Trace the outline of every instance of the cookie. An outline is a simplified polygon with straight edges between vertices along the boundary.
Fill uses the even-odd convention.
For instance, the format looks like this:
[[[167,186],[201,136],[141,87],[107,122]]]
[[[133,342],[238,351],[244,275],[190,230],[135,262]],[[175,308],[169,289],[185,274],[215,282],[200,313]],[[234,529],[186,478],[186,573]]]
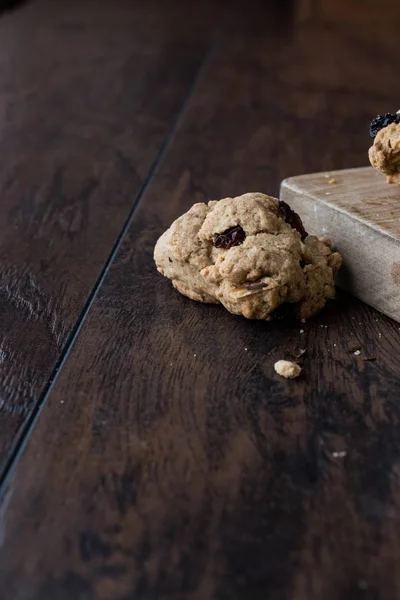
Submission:
[[[400,184],[400,114],[388,114],[376,117],[372,122],[370,132],[371,136],[375,137],[373,145],[369,148],[369,159],[372,166],[387,176],[388,183]]]
[[[196,204],[187,212],[176,220],[157,242],[154,253],[154,258],[159,272],[172,280],[173,285],[179,292],[196,301],[221,304],[232,313],[255,319],[271,319],[275,310],[284,304],[293,308],[293,312],[299,319],[307,319],[324,307],[327,299],[334,297],[334,276],[341,264],[341,256],[332,250],[328,239],[307,235],[299,216],[286,204],[272,197],[259,193],[248,193],[238,197]]]

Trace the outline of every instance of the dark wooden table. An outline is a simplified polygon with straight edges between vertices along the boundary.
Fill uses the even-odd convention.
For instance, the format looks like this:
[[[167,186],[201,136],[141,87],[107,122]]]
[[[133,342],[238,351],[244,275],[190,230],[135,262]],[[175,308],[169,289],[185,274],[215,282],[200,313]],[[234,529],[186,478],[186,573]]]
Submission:
[[[307,172],[366,165],[369,121],[375,114],[400,108],[399,2],[395,0],[204,1],[144,0],[37,0],[1,14],[0,20],[0,600],[236,600],[392,600],[400,598],[400,325],[343,293],[311,322],[259,323],[235,317],[218,307],[195,304],[179,295],[156,272],[152,259],[153,244],[164,229],[193,203],[256,190],[277,195],[283,177]],[[301,379],[285,381],[274,374],[273,363],[301,348],[306,348]],[[357,343],[375,361],[363,362],[348,349]]]

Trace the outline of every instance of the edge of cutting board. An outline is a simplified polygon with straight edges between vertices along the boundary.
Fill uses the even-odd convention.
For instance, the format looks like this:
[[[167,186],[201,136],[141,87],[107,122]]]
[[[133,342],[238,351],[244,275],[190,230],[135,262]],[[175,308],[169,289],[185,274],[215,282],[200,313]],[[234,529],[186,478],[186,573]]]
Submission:
[[[387,185],[385,177],[369,167],[358,168],[303,175],[287,178],[282,182],[280,197],[302,216],[306,228],[309,232],[330,237],[334,246],[343,256],[343,266],[337,277],[337,285],[346,290],[393,319],[400,322],[400,186]],[[333,179],[334,184],[327,183]]]

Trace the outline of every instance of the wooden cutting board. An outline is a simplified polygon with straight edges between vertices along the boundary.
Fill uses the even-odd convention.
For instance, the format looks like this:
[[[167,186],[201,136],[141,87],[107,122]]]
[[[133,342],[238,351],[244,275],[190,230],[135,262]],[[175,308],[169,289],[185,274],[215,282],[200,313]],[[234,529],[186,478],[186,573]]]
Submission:
[[[285,180],[281,184],[281,199],[285,201],[302,217],[307,232],[330,237],[335,248],[343,255],[343,266],[337,278],[337,284],[383,313],[400,322],[400,186],[387,184],[385,177],[369,167],[295,176]]]

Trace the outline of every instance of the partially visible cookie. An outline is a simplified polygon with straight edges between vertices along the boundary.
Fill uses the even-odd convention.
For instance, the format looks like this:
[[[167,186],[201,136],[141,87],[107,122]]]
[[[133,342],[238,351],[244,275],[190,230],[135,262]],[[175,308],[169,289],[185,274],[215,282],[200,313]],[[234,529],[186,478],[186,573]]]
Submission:
[[[332,250],[328,239],[307,235],[299,217],[288,205],[272,197],[259,193],[249,193],[238,197],[196,204],[186,213],[176,220],[157,242],[154,257],[159,272],[172,280],[174,287],[183,294],[194,300],[211,303],[221,303],[232,313],[255,319],[270,319],[273,312],[284,303],[290,304],[298,318],[307,319],[321,309],[329,298],[334,297],[334,276],[341,264],[341,256]]]
[[[371,136],[375,138],[373,144],[369,150],[369,159],[372,166],[387,176],[388,183],[400,184],[400,113],[392,114],[388,113],[385,115],[376,117],[371,124],[370,132]]]

